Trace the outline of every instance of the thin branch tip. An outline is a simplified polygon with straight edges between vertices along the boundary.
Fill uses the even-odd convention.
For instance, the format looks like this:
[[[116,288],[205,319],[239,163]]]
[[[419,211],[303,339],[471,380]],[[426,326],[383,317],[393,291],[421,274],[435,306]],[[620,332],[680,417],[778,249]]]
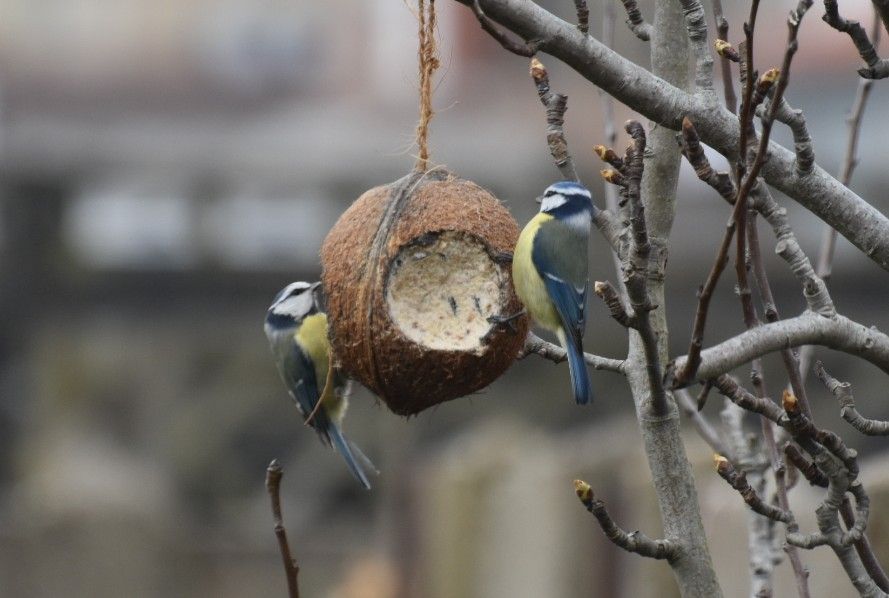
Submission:
[[[280,486],[283,475],[283,470],[277,459],[273,459],[266,469],[265,486],[270,496],[274,525],[274,530],[278,543],[280,553],[285,571],[289,598],[299,598],[300,594],[298,584],[299,567],[292,555],[288,540],[280,503]]]

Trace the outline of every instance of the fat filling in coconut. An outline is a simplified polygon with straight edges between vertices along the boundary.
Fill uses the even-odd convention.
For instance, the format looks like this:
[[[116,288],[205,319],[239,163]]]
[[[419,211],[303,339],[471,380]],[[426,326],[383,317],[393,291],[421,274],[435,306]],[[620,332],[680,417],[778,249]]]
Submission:
[[[445,232],[437,235],[428,235],[401,248],[390,269],[387,284],[387,303],[391,320],[408,339],[433,350],[472,351],[481,353],[485,346],[481,339],[492,329],[488,317],[502,315],[505,293],[500,290],[508,283],[507,265],[503,266],[492,260],[484,245],[476,237],[458,232]]]

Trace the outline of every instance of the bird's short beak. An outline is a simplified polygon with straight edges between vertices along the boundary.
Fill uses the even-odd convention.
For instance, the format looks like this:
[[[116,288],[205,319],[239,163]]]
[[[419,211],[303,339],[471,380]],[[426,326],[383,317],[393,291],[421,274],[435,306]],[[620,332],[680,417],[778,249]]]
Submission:
[[[321,288],[321,281],[312,284],[309,289],[314,303],[316,307],[319,311],[324,311],[324,303],[325,301],[320,295],[319,289]]]
[[[543,196],[542,195],[535,198],[535,202],[539,204],[542,203]]]

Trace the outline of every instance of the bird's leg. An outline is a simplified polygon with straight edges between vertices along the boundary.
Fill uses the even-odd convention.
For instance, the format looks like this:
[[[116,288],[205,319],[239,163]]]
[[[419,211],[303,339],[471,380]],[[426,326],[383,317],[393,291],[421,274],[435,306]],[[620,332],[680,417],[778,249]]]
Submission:
[[[481,338],[481,341],[484,345],[488,343],[495,332],[506,327],[515,335],[518,331],[514,321],[527,313],[525,309],[523,309],[513,314],[504,316],[502,315],[492,315],[487,317],[487,321],[492,325],[489,331]]]

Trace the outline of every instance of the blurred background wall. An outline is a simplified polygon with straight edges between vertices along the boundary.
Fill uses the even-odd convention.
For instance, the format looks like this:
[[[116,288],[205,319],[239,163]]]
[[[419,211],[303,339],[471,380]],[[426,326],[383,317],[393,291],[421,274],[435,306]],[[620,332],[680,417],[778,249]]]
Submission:
[[[284,464],[283,504],[306,595],[343,597],[664,596],[674,591],[666,566],[628,556],[611,546],[573,496],[571,479],[586,477],[625,527],[659,535],[659,523],[626,387],[610,373],[593,374],[597,402],[581,410],[569,399],[567,369],[531,357],[488,389],[405,421],[390,414],[362,389],[355,396],[345,429],[381,469],[371,493],[360,491],[341,462],[304,428],[276,375],[261,328],[264,311],[278,289],[295,279],[318,279],[318,245],[341,211],[365,189],[396,179],[411,169],[416,108],[416,24],[410,7],[400,0],[153,0],[0,0],[0,472],[0,596],[283,596],[284,585],[263,484],[264,467],[275,456]],[[558,175],[547,154],[544,115],[522,59],[506,53],[483,34],[467,8],[438,0],[442,62],[431,137],[432,159],[494,191],[523,223],[537,209],[532,199]],[[847,38],[821,23],[817,5],[805,22],[787,98],[806,112],[820,165],[835,173],[841,160],[859,60]],[[668,303],[674,354],[686,351],[697,285],[704,279],[728,213],[725,205],[684,166],[669,268]],[[740,500],[711,471],[709,450],[688,430],[688,453],[695,464],[714,557],[728,596],[746,593],[745,513]],[[603,140],[599,93],[576,74],[544,56],[554,88],[570,96],[566,132],[584,180],[600,198],[599,165],[590,148]],[[887,275],[841,239],[832,287],[838,306],[861,322],[886,327]],[[885,212],[889,87],[877,83],[865,116],[855,190]],[[879,442],[867,442],[845,429],[828,394],[811,385],[818,418],[870,457],[864,467],[875,505],[870,534],[889,563],[889,483]],[[871,417],[889,417],[883,374],[843,356],[821,352],[836,376],[854,381],[861,408]],[[767,69],[781,58],[789,0],[763,5],[756,66]],[[807,556],[815,596],[851,596],[851,587],[826,549]],[[593,301],[588,350],[618,358],[626,349],[623,331]],[[722,282],[707,332],[709,343],[741,331],[743,322],[729,282]],[[800,291],[779,262],[769,262],[783,314],[804,309]],[[781,197],[810,256],[817,252],[821,222]],[[621,26],[619,17],[616,46],[627,57],[645,64],[647,47]],[[596,238],[590,249],[594,279],[614,278],[604,242]],[[869,22],[868,1],[843,3],[845,16]],[[799,488],[794,504],[810,515],[818,494]],[[733,42],[740,40],[741,7],[729,2]],[[549,0],[542,5],[571,20],[572,2]],[[601,29],[601,3],[591,1],[593,33]],[[780,387],[779,366],[770,359],[771,386]],[[793,587],[784,565],[779,588]],[[717,419],[718,401],[711,401],[707,414]],[[618,123],[633,115],[620,107]]]

